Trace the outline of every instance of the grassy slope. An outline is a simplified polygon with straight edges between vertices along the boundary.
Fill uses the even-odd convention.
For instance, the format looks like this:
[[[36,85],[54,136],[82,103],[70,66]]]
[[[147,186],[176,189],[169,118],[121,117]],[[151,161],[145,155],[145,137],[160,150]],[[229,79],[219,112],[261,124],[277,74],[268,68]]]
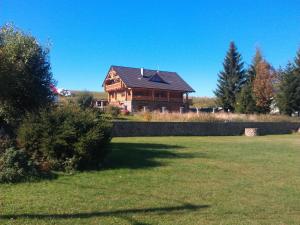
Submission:
[[[300,224],[300,135],[286,135],[284,136],[267,136],[254,138],[238,137],[167,137],[145,138],[115,138],[112,143],[113,151],[107,161],[108,168],[104,171],[79,173],[75,175],[61,175],[57,180],[13,185],[0,185],[0,223],[11,224],[145,224]],[[16,219],[9,220],[10,216]]]
[[[105,92],[101,92],[85,91],[71,90],[72,96],[68,97],[59,96],[59,101],[63,103],[65,102],[72,101],[76,101],[76,100],[80,94],[82,94],[86,92],[92,95],[95,99],[99,100],[100,99],[107,99],[107,94]]]
[[[192,99],[192,100],[193,105],[191,106],[198,107],[217,107],[216,98],[214,97],[193,97],[195,96],[191,97]]]
[[[83,93],[87,92],[93,95],[94,98],[99,99],[107,99],[107,94],[104,92],[88,91],[82,91],[76,90],[72,90],[71,92],[75,97]]]

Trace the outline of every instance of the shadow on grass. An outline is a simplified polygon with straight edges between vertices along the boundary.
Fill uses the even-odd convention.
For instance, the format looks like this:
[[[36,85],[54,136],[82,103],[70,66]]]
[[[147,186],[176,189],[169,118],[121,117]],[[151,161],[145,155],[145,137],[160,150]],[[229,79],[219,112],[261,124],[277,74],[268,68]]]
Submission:
[[[163,215],[161,214],[180,213],[184,213],[194,211],[198,211],[201,209],[205,209],[211,207],[208,205],[196,205],[187,203],[182,205],[177,206],[163,207],[150,208],[136,209],[128,209],[109,211],[92,212],[76,213],[54,214],[16,214],[0,215],[0,219],[79,219],[83,219],[97,217],[108,217],[113,216],[122,218],[130,221],[134,224],[148,224],[146,223],[138,222],[129,217],[138,214],[156,214]]]
[[[157,159],[170,158],[192,158],[196,156],[190,153],[179,153],[175,150],[183,148],[183,147],[175,145],[158,144],[150,143],[110,143],[110,152],[106,159],[103,166],[107,169],[118,169],[123,168],[136,169],[152,167],[162,166],[165,164]]]

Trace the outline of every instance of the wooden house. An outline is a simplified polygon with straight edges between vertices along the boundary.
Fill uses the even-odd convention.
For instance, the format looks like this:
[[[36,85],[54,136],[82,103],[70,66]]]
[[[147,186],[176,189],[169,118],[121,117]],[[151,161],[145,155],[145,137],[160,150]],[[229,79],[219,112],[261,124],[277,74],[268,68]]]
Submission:
[[[126,109],[131,112],[145,109],[152,110],[160,110],[164,109],[170,111],[178,111],[183,108],[188,109],[188,94],[195,91],[175,72],[160,71],[141,68],[135,68],[119,66],[111,66],[103,83],[104,90],[108,95],[108,104]]]

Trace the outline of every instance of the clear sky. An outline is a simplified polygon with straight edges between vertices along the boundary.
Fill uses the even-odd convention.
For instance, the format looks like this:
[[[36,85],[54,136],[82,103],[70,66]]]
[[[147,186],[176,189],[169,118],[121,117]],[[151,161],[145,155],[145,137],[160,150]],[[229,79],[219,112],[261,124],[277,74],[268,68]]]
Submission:
[[[110,65],[118,65],[174,71],[178,72],[196,91],[195,96],[212,96],[216,85],[218,71],[222,69],[222,63],[231,39],[235,42],[246,63],[249,64],[257,45],[261,48],[266,59],[276,67],[280,65],[284,66],[288,61],[293,59],[297,50],[300,46],[300,0],[255,0],[199,1],[184,0],[180,1],[158,0],[55,0],[0,0],[0,25],[11,21],[17,26],[37,37],[42,44],[50,40],[52,44],[51,55],[52,70],[60,88],[102,91],[101,85]]]

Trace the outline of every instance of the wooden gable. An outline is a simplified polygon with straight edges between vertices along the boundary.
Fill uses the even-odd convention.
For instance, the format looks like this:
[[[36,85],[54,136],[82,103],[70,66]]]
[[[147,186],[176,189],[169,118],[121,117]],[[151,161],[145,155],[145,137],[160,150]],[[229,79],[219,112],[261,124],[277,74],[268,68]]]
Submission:
[[[103,84],[105,91],[116,90],[124,89],[126,86],[120,77],[114,69],[110,69],[110,70],[107,75],[103,83]]]

